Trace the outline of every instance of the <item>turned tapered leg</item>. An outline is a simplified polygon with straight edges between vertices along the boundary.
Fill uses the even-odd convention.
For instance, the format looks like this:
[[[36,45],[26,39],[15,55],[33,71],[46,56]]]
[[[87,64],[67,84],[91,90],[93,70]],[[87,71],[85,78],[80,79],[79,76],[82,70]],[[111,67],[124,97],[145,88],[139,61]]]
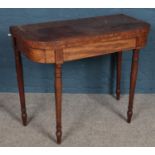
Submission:
[[[121,73],[122,59],[122,51],[119,52],[115,54],[117,54],[117,74],[116,87],[116,97],[118,101],[120,98],[120,85],[121,77]]]
[[[61,73],[62,75],[61,68],[61,64],[56,64],[55,67],[55,93],[56,109],[56,131],[57,143],[60,144],[61,142],[62,133],[61,128],[61,106],[62,102],[61,104],[62,100],[62,79],[61,75],[62,77]]]
[[[133,113],[133,106],[134,96],[136,83],[138,68],[139,52],[138,48],[137,50],[136,48],[134,51],[133,49],[132,63],[131,68],[130,83],[130,87],[129,98],[129,102],[127,116],[127,122],[130,123],[131,121],[131,120]]]
[[[26,111],[25,98],[24,88],[23,73],[22,65],[21,54],[19,50],[18,50],[16,46],[16,42],[14,38],[13,42],[14,40],[14,48],[15,56],[16,68],[17,78],[19,93],[20,100],[21,110],[22,121],[24,126],[28,125],[27,124],[27,115]]]

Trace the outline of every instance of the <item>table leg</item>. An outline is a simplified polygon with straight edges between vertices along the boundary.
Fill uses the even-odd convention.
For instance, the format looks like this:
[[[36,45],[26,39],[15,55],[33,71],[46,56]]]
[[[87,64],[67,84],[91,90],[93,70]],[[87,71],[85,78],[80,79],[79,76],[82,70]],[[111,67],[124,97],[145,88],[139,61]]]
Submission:
[[[24,85],[23,74],[23,70],[21,56],[21,52],[17,49],[16,44],[15,38],[14,40],[14,46],[15,58],[16,68],[17,78],[19,93],[20,100],[21,110],[21,114],[23,125],[26,126],[27,124],[27,116],[26,109],[25,100]]]
[[[116,97],[118,101],[120,98],[120,85],[121,77],[121,73],[122,59],[122,51],[120,51],[116,53],[117,55],[117,74],[116,87]]]
[[[127,122],[130,123],[131,121],[131,120],[133,113],[133,105],[134,97],[136,82],[137,75],[138,69],[139,52],[139,51],[140,50],[136,49],[134,51],[133,49],[132,63],[131,68],[130,83],[130,87],[129,98],[129,102],[127,116]]]
[[[56,131],[57,143],[60,144],[61,142],[62,133],[61,128],[61,112],[62,96],[62,73],[61,64],[56,64],[55,67],[55,93],[56,109]]]

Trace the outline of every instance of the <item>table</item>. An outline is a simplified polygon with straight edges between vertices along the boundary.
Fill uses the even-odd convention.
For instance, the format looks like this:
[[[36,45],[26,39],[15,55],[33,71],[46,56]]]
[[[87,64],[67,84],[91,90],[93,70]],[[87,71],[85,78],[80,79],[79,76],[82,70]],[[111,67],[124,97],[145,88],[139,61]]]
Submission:
[[[57,143],[60,144],[61,143],[62,131],[61,111],[62,107],[62,65],[64,62],[99,56],[112,53],[116,53],[117,57],[116,97],[119,101],[120,97],[120,84],[121,76],[122,56],[122,52],[130,50],[133,50],[130,81],[129,101],[127,115],[127,122],[130,124],[133,113],[133,104],[136,81],[138,66],[139,53],[140,49],[146,45],[148,33],[150,28],[149,24],[145,22],[131,17],[123,14],[115,14],[117,15],[102,16],[87,18],[73,20],[61,21],[57,21],[44,23],[14,26],[10,26],[10,31],[12,35],[16,66],[17,77],[19,92],[21,108],[21,113],[23,125],[26,126],[27,124],[27,115],[26,110],[24,89],[23,72],[22,66],[21,53],[25,54],[29,59],[33,61],[38,63],[55,64],[55,91],[56,113],[56,131]]]

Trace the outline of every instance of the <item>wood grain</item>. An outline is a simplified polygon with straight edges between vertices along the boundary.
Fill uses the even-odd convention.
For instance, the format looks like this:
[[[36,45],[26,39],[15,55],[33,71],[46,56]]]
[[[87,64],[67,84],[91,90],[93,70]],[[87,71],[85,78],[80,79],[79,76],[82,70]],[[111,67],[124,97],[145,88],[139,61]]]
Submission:
[[[63,62],[68,61],[95,56],[106,54],[122,50],[127,50],[141,48],[145,46],[150,25],[146,22],[121,14],[116,15],[103,16],[81,19],[64,21],[60,21],[43,23],[15,26],[10,27],[10,30],[13,36],[18,40],[17,43],[19,50],[23,52],[27,57],[33,61],[40,63],[56,63],[55,56],[55,50],[59,49],[63,49]]]
[[[118,40],[111,42],[102,42],[102,41],[94,43],[87,44],[76,47],[75,47],[64,49],[64,60],[68,61],[80,59],[84,58],[97,56],[102,55],[103,55],[119,51],[123,49],[123,50],[127,50],[132,49],[136,47],[136,39],[130,39],[126,40]]]

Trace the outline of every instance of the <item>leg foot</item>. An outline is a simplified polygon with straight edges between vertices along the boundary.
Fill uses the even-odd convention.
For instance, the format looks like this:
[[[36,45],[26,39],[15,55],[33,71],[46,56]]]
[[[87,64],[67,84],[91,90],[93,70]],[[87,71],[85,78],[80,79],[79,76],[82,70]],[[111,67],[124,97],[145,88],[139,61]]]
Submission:
[[[57,140],[57,144],[61,144],[61,140],[62,134],[61,128],[59,129],[57,128],[56,134]]]
[[[24,126],[28,125],[27,124],[27,114],[26,113],[22,113],[22,121]]]
[[[133,113],[132,111],[128,111],[127,114],[128,117],[127,120],[128,123],[131,123],[131,120]]]

